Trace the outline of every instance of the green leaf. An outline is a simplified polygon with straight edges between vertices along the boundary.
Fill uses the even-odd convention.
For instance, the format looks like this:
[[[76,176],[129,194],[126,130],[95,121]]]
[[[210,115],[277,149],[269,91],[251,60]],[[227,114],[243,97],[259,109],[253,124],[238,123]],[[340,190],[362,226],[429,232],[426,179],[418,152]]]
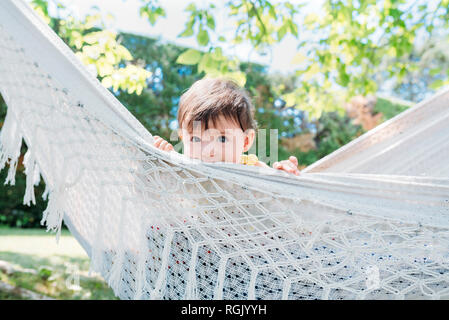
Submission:
[[[101,81],[102,85],[107,88],[108,88],[112,87],[113,84],[112,77],[108,76],[106,77],[104,77]]]
[[[204,71],[207,73],[215,73],[218,71],[219,65],[216,60],[213,59],[211,55],[212,54],[207,53],[202,56],[201,60],[198,65],[198,72],[200,72]]]
[[[155,13],[152,11],[150,11],[148,15],[148,19],[149,19],[151,25],[155,25],[156,21],[156,17],[157,17]]]
[[[277,32],[278,41],[282,40],[285,35],[287,31],[287,26],[288,28],[287,24],[283,24],[282,27],[281,26]]]
[[[441,68],[434,68],[430,70],[429,73],[430,76],[435,76],[439,74],[442,70]]]
[[[297,37],[298,35],[298,28],[296,24],[290,19],[286,21],[288,22],[290,28],[290,32]]]
[[[350,80],[350,79],[349,75],[345,72],[341,72],[343,73],[340,73],[339,78],[339,84],[343,86],[344,87],[346,87],[348,84]]]
[[[224,58],[222,50],[220,47],[216,47],[212,53],[211,52],[212,57],[214,60],[218,60],[219,61],[224,60],[225,56]]]
[[[214,16],[208,15],[207,18],[207,25],[210,29],[215,30],[215,21],[213,17]]]
[[[198,32],[197,39],[198,43],[202,46],[206,46],[209,42],[209,36],[207,31],[203,29],[200,29],[199,34]]]
[[[156,14],[163,17],[166,17],[166,13],[164,9],[162,7],[158,7],[155,11]]]
[[[136,94],[139,95],[142,93],[143,89],[143,85],[139,83],[136,85]]]
[[[114,67],[110,64],[106,63],[103,61],[97,63],[97,67],[98,75],[101,77],[108,76],[106,75],[111,75],[114,71]]]
[[[443,80],[439,79],[435,81],[430,85],[430,87],[431,89],[436,90],[443,86],[446,83]]]
[[[294,106],[296,103],[296,97],[295,93],[291,92],[293,93],[289,93],[282,96],[282,98],[285,102],[288,107]]]
[[[293,5],[287,2],[286,1],[285,6],[292,11],[294,10],[294,9]]]
[[[189,11],[191,12],[196,11],[196,7],[194,3],[190,3],[186,8],[185,11]]]
[[[89,44],[93,44],[98,42],[98,40],[100,37],[98,32],[93,32],[84,36],[83,41]]]
[[[184,52],[177,58],[176,63],[180,64],[189,65],[193,65],[197,64],[200,60],[202,55],[198,50],[192,49],[188,49],[188,50]]]
[[[276,20],[277,18],[277,16],[275,8],[272,6],[270,6],[269,9],[269,13],[272,18]]]
[[[227,64],[222,64],[221,67],[220,72],[223,74],[225,74],[229,72],[229,68]]]
[[[111,51],[106,51],[105,54],[106,61],[111,64],[115,64],[117,62],[116,59],[116,58],[113,52]]]
[[[180,37],[189,37],[193,35],[194,33],[192,28],[186,28],[182,33],[177,36]]]
[[[291,64],[298,65],[303,63],[307,58],[302,52],[298,52],[293,58],[291,62]]]
[[[239,71],[236,71],[238,72],[234,72],[228,73],[224,76],[228,77],[236,82],[240,87],[244,87],[244,86],[246,82],[246,76],[243,72]]]
[[[123,59],[128,61],[133,59],[132,55],[126,47],[120,45],[115,49],[118,51],[116,51],[122,58]]]
[[[42,279],[47,280],[49,279],[53,272],[52,268],[50,267],[43,266],[39,268],[38,273],[38,274]]]

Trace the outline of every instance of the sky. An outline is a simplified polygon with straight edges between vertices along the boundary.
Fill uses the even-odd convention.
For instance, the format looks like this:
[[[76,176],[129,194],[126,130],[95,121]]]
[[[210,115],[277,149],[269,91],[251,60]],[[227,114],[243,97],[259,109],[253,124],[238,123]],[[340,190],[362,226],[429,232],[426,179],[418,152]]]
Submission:
[[[105,1],[95,0],[59,0],[63,3],[73,12],[76,17],[81,18],[88,13],[92,13],[92,6],[97,6],[102,14],[111,14],[115,18],[108,26],[116,30],[154,37],[160,37],[162,41],[174,43],[184,46],[200,49],[197,44],[195,37],[183,38],[176,37],[184,30],[185,23],[189,14],[183,10],[192,2],[196,3],[198,7],[205,7],[212,1],[198,0],[183,1],[181,0],[173,0],[159,1],[166,12],[166,17],[158,20],[154,27],[144,18],[140,18],[139,11],[140,0],[109,0]],[[249,61],[261,63],[268,66],[270,72],[276,72],[287,73],[291,71],[291,65],[290,63],[296,52],[296,47],[299,40],[288,34],[280,43],[273,46],[271,50],[267,55],[261,56],[254,52],[250,45],[242,45],[234,46],[228,45],[223,47],[224,51],[227,55],[237,56],[242,61]],[[224,1],[214,1],[219,13],[215,16],[217,34],[227,34],[233,29],[227,24],[226,10],[220,10],[220,6],[223,6]],[[308,6],[303,8],[303,12],[310,12],[319,10],[322,0],[308,1]],[[303,2],[298,0],[289,2],[293,4]],[[277,0],[272,0],[273,4]],[[50,14],[52,10],[50,6]]]

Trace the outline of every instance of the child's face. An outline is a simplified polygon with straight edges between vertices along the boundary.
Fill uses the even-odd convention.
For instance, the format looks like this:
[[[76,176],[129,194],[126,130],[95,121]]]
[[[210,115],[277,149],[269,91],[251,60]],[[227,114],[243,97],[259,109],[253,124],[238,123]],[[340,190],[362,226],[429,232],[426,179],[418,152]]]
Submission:
[[[238,163],[242,153],[248,151],[252,144],[254,139],[254,130],[247,130],[247,132],[243,132],[238,123],[222,116],[220,116],[216,122],[216,127],[211,122],[208,129],[204,130],[200,122],[195,122],[193,132],[189,132],[182,129],[181,137],[183,142],[184,150],[184,154],[192,158],[199,159],[206,162],[229,162]]]

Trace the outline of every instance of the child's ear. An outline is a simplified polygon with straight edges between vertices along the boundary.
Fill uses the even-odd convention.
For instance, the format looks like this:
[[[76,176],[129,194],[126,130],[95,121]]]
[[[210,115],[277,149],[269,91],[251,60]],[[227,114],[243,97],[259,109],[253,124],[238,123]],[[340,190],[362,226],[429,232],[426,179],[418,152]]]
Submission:
[[[244,146],[244,152],[246,152],[250,149],[254,142],[255,136],[255,130],[253,129],[248,129],[245,131]]]
[[[178,130],[178,135],[180,139],[181,141],[182,139],[182,134],[181,130]]]

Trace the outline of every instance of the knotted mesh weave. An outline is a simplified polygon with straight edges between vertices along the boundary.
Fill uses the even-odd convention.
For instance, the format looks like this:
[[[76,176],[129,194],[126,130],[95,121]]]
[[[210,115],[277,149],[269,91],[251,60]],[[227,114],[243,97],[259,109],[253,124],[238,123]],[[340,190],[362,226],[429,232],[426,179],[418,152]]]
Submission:
[[[207,164],[173,153],[166,153],[153,147],[151,134],[105,89],[84,68],[70,50],[23,2],[6,0],[0,3],[0,91],[9,109],[0,134],[0,169],[9,164],[8,182],[14,183],[14,175],[23,139],[28,148],[24,161],[27,184],[24,203],[35,203],[33,186],[43,177],[49,201],[43,219],[49,229],[58,232],[63,220],[91,258],[91,269],[101,273],[120,299],[384,299],[449,298],[449,109],[449,91],[445,91],[379,127],[308,168],[298,177],[265,168],[251,168],[236,164]]]

